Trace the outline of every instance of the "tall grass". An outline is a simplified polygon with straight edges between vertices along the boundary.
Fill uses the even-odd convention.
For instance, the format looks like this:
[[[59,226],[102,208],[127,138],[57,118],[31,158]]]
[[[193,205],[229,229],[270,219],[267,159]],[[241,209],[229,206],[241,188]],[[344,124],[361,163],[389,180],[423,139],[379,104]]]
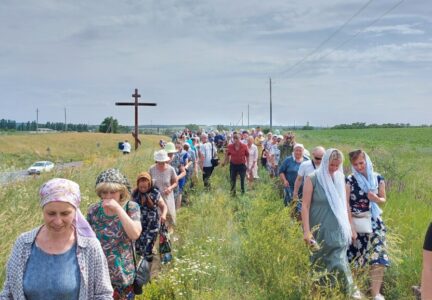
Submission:
[[[218,167],[213,175],[211,192],[204,192],[201,181],[196,189],[187,194],[191,204],[180,209],[173,247],[175,259],[169,264],[163,266],[159,277],[145,288],[145,294],[137,299],[344,299],[337,289],[314,288],[313,282],[319,277],[310,272],[308,251],[303,242],[301,228],[292,218],[289,208],[284,208],[274,180],[269,179],[264,171],[260,170],[261,180],[243,196],[229,197],[228,168]],[[386,270],[384,292],[388,299],[412,299],[410,286],[418,283],[420,277],[422,242],[426,228],[431,219],[431,178],[429,174],[432,164],[431,129],[373,129],[367,130],[297,131],[297,141],[304,143],[309,150],[318,144],[340,148],[346,153],[355,148],[364,148],[369,153],[376,165],[376,170],[385,176],[388,192],[383,217],[388,229],[392,266]],[[115,137],[108,148],[113,147],[115,153],[106,152],[83,154],[85,162],[83,168],[64,170],[0,188],[0,205],[4,208],[0,213],[0,251],[1,283],[4,279],[4,265],[13,242],[19,234],[41,223],[41,215],[37,200],[37,190],[42,183],[53,176],[62,176],[76,181],[80,184],[83,196],[82,209],[84,213],[89,204],[98,200],[94,192],[94,182],[98,173],[107,167],[119,167],[133,181],[139,171],[148,169],[152,162],[151,152],[157,148],[157,137],[152,140],[146,140],[143,148],[128,157],[116,153],[116,142],[124,138]],[[356,278],[357,283],[365,292],[367,287],[366,276],[360,274]]]

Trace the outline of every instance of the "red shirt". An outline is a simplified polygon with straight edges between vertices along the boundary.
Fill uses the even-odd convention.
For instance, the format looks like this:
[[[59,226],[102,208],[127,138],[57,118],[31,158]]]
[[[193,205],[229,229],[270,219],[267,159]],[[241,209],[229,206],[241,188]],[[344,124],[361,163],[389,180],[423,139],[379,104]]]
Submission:
[[[230,162],[234,164],[245,164],[249,155],[249,153],[247,145],[242,143],[239,144],[239,148],[240,149],[236,150],[234,142],[233,144],[229,144],[227,148],[227,153],[230,157]]]

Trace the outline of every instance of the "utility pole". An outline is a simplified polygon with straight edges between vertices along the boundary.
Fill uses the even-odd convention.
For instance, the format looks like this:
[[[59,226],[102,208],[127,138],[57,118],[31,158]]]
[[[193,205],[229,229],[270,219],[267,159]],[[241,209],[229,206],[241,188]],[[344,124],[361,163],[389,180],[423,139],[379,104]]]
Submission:
[[[37,107],[36,112],[36,132],[38,132],[38,113],[39,111]]]
[[[243,113],[242,111],[241,120],[241,125],[243,129]]]
[[[249,115],[250,117],[249,110],[249,103],[248,106],[248,111],[247,118],[248,122],[247,120],[247,126],[249,130],[250,125],[249,120],[250,122]]]
[[[270,131],[272,131],[272,85],[271,76],[269,79],[270,98]]]
[[[66,106],[64,109],[65,126],[65,132],[67,132],[67,119]]]

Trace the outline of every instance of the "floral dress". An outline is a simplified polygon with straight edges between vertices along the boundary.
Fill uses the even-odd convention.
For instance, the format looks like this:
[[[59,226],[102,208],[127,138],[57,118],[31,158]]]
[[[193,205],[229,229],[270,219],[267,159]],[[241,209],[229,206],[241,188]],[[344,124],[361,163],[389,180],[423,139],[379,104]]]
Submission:
[[[159,216],[158,205],[161,198],[160,191],[156,188],[151,188],[148,192],[142,193],[137,190],[133,193],[133,201],[137,203],[140,207],[141,214],[141,218],[142,232],[139,238],[136,242],[136,249],[138,254],[143,257],[148,261],[151,262],[153,258],[152,250],[158,235],[160,225],[159,222]]]
[[[87,215],[87,219],[101,244],[103,250],[107,259],[112,286],[116,289],[122,289],[131,285],[134,281],[135,269],[133,258],[132,240],[127,235],[123,228],[119,218],[117,215],[110,216],[105,214],[102,205],[102,201],[101,201],[90,206]],[[131,201],[127,202],[127,210],[125,205],[125,209],[132,220],[136,221],[140,221],[140,210],[138,204]]]
[[[386,227],[380,215],[377,218],[371,217],[372,227],[372,233],[358,233],[357,239],[353,241],[347,251],[348,260],[351,264],[353,262],[355,267],[364,267],[368,263],[371,265],[380,265],[389,266],[390,262],[387,254],[386,235]],[[361,190],[357,181],[353,175],[347,177],[346,181],[350,188],[350,204],[352,213],[360,213],[370,211],[370,202],[366,194]],[[379,174],[377,174],[378,184],[384,181],[384,178]]]

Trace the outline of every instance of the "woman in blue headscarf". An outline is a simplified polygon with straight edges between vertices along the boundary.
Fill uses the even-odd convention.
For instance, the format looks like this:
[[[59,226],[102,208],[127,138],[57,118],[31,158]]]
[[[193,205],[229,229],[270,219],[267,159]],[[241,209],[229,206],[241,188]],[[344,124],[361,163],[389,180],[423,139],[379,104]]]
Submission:
[[[353,228],[357,233],[357,237],[350,246],[347,252],[349,261],[354,263],[355,267],[360,268],[369,264],[371,267],[370,275],[371,279],[371,294],[374,300],[383,300],[384,296],[381,295],[380,291],[383,280],[385,267],[389,266],[389,261],[386,248],[386,228],[381,217],[382,212],[378,205],[384,203],[386,199],[385,185],[384,178],[379,174],[374,172],[372,163],[367,153],[360,149],[348,153],[352,168],[352,174],[348,176],[346,180],[352,216]]]

